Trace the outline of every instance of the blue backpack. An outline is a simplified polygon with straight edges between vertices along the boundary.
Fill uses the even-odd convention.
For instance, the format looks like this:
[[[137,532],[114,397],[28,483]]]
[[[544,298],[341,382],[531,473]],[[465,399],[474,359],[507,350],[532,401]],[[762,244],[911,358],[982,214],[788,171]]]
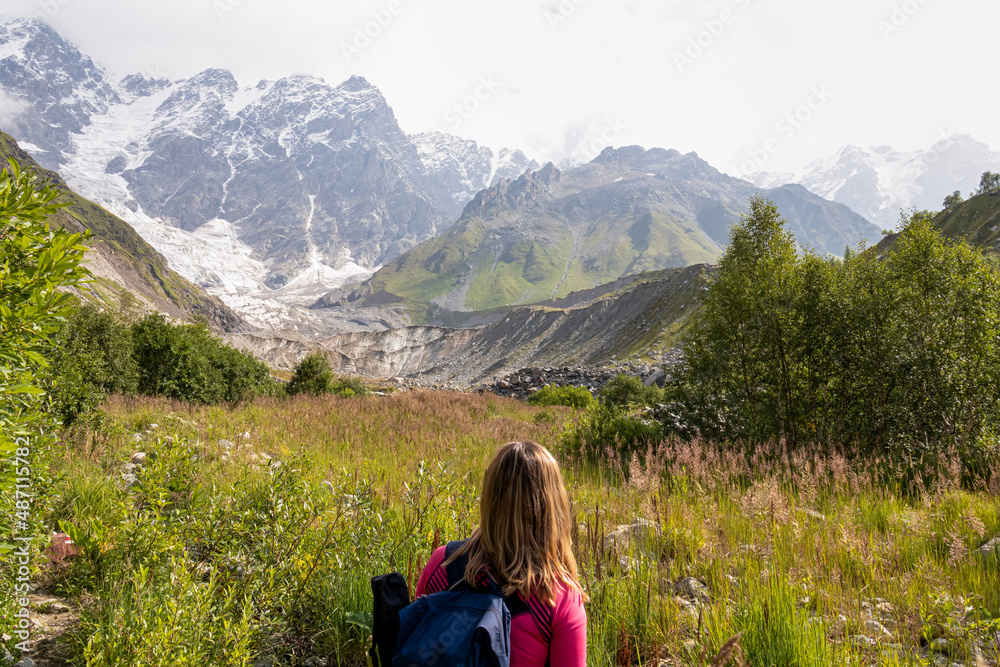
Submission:
[[[465,582],[464,574],[468,558],[463,556],[446,566],[448,589],[409,602],[405,581],[401,575],[394,573],[373,578],[373,645],[370,654],[374,667],[509,667],[511,618],[530,611],[527,604],[516,594],[504,598],[500,586],[490,578],[484,587],[474,589]],[[445,561],[465,542],[451,542],[446,546]],[[538,625],[546,637],[550,636],[548,629]]]

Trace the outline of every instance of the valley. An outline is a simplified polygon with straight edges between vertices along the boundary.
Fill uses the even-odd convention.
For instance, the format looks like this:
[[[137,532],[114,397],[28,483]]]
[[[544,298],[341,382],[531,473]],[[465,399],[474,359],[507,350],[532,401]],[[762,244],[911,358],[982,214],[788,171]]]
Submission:
[[[374,642],[402,657],[392,632],[414,618],[448,629],[416,630],[420,667],[480,664],[459,614],[440,596],[409,606],[441,545],[464,538],[498,584],[520,589],[491,599],[461,590],[477,638],[490,626],[497,663],[514,667],[1000,667],[1000,157],[989,68],[998,3],[749,3],[434,2],[142,3],[8,0],[0,21],[0,323],[0,667],[372,667]],[[384,613],[377,577],[391,572],[402,611]]]

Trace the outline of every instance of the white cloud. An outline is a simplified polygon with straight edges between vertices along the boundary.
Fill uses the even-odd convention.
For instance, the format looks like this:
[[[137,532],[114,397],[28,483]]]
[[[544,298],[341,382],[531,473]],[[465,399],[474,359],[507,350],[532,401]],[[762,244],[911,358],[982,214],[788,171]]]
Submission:
[[[621,118],[629,126],[615,142],[695,151],[721,169],[734,169],[775,132],[777,121],[803,103],[813,86],[827,85],[837,96],[773,156],[769,169],[790,169],[848,143],[863,145],[891,144],[903,151],[928,146],[946,126],[1000,148],[1000,126],[995,121],[1000,89],[987,83],[1000,4],[994,0],[842,0],[836,3],[795,0],[508,0],[499,3],[461,0],[364,0],[348,3],[313,0],[174,0],[169,3],[121,2],[117,0],[61,0],[52,24],[98,62],[118,72],[159,71],[178,79],[210,67],[229,67],[244,85],[297,72],[317,74],[333,84],[360,73],[382,89],[405,131],[452,130],[446,111],[474,91],[479,78],[492,76],[505,84],[461,124],[460,133],[487,145],[523,147],[540,160],[559,159],[602,132],[607,119]],[[360,55],[347,63],[341,46],[395,1],[398,11]],[[690,67],[678,72],[675,55],[728,12],[732,18]],[[29,16],[38,14],[38,0],[4,0],[8,13]],[[917,7],[887,39],[882,21],[892,21],[896,7]],[[215,1],[232,7],[220,16]],[[551,11],[565,18],[553,24]]]
[[[12,96],[0,89],[0,129],[7,130],[15,121],[18,116],[29,109],[30,105],[26,100]]]

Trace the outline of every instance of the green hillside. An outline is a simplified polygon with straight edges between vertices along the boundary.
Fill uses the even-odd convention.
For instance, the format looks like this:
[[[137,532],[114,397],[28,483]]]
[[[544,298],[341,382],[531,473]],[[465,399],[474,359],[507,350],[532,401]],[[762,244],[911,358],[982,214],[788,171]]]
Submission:
[[[946,238],[965,241],[984,252],[989,257],[1000,258],[1000,189],[992,192],[976,196],[952,206],[936,214],[932,220],[934,227],[942,232]],[[883,252],[894,244],[898,235],[887,235],[876,247],[877,252]]]
[[[1000,189],[990,193],[976,196],[947,209],[936,216],[934,220],[935,227],[939,229],[949,238],[960,238],[981,249],[988,255],[995,257],[1000,256]]]
[[[510,181],[504,179],[476,196],[453,227],[440,236],[425,242],[384,266],[349,302],[365,306],[401,303],[416,324],[429,306],[437,311],[477,312],[557,298],[643,272],[715,262],[728,242],[729,227],[738,219],[757,189],[749,183],[722,174],[693,154],[634,146],[608,150],[592,162],[563,172],[551,164]],[[783,211],[788,210],[789,228],[801,244],[827,254],[843,253],[843,248],[880,231],[848,208],[816,196],[801,186],[785,186],[766,192]],[[338,302],[342,295],[333,294],[322,303]]]
[[[197,314],[206,317],[212,324],[224,330],[232,330],[239,326],[241,319],[217,299],[171,270],[163,256],[151,246],[127,223],[103,208],[72,191],[57,173],[41,168],[30,155],[21,149],[13,137],[0,130],[0,159],[5,165],[9,158],[15,159],[23,169],[36,171],[40,178],[50,182],[64,193],[57,201],[70,204],[50,217],[50,225],[78,232],[88,228],[92,232],[90,260],[95,260],[94,253],[111,266],[121,282],[95,272],[95,279],[84,297],[107,303],[116,301],[121,290],[128,291],[144,298],[156,309],[186,320]]]

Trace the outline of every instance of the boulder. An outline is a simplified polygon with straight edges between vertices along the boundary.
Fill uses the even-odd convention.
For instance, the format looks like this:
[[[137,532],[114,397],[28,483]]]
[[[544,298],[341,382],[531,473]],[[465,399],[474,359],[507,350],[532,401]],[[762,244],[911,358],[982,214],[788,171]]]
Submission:
[[[878,646],[878,642],[876,640],[864,635],[853,635],[847,640],[849,644],[859,649],[870,648]]]
[[[705,584],[693,577],[684,577],[674,584],[674,588],[677,593],[682,596],[693,600],[706,601],[710,598],[709,590]]]
[[[880,623],[873,619],[868,619],[865,623],[865,627],[868,632],[877,638],[892,639],[892,633]]]
[[[929,648],[932,652],[946,654],[951,652],[952,647],[951,643],[947,638],[939,637],[930,642]]]
[[[658,369],[644,378],[644,384],[648,387],[656,386],[663,387],[666,381],[666,373],[662,369]]]
[[[978,553],[984,556],[990,556],[995,557],[1000,555],[1000,537],[997,537],[990,540],[977,549],[977,553]]]
[[[606,551],[616,550],[620,552],[627,550],[632,546],[634,542],[648,543],[652,538],[660,533],[660,526],[652,521],[645,519],[638,519],[635,523],[631,524],[620,525],[614,529],[606,536],[604,546]]]

